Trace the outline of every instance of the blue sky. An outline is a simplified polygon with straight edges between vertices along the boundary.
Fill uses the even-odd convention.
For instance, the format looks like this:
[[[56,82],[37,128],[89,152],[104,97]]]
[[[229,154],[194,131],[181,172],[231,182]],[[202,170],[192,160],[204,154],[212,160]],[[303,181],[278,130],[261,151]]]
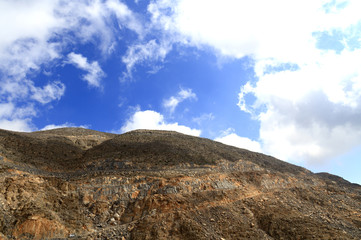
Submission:
[[[268,154],[317,172],[324,171],[339,175],[350,181],[361,183],[361,58],[361,3],[357,0],[311,0],[301,1],[279,0],[272,1],[262,0],[247,1],[231,0],[127,0],[90,0],[84,1],[48,0],[1,0],[0,8],[0,128],[18,131],[32,131],[63,127],[79,126],[107,132],[121,133],[140,128],[173,130]]]

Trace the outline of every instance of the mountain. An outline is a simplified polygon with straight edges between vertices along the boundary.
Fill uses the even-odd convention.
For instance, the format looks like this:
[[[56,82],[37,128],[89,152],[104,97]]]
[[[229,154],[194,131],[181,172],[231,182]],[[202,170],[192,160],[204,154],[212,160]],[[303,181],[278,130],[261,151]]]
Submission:
[[[119,135],[78,128],[63,128],[54,130],[25,133],[0,130],[0,239],[186,239],[209,239],[220,240],[243,239],[361,239],[361,186],[327,173],[315,174],[305,169],[259,153],[233,147],[209,140],[169,131],[138,130]]]

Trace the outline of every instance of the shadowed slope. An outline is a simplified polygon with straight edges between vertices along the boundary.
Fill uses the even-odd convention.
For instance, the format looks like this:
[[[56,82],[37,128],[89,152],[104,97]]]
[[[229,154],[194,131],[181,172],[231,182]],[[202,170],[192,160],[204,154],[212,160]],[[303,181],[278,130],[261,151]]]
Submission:
[[[158,131],[138,130],[119,135],[104,133],[86,129],[76,128],[62,128],[46,131],[42,131],[31,133],[22,133],[12,132],[1,130],[0,135],[1,139],[0,144],[0,148],[5,156],[21,164],[25,163],[41,169],[64,171],[78,169],[82,168],[89,163],[99,160],[107,160],[121,161],[130,160],[137,169],[142,169],[155,168],[180,165],[215,165],[218,160],[225,160],[233,162],[240,160],[252,162],[262,167],[266,167],[277,171],[294,173],[305,172],[307,170],[262,154],[226,145],[206,139],[186,135],[175,132],[167,131]]]

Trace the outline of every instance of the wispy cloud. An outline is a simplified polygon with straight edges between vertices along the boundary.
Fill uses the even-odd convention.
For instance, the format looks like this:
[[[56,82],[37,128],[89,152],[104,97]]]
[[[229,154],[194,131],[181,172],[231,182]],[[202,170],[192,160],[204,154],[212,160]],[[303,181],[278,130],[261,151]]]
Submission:
[[[100,67],[97,61],[92,61],[94,62],[89,63],[86,57],[82,56],[81,54],[77,54],[73,52],[72,52],[68,54],[68,63],[72,64],[78,68],[82,70],[87,72],[88,73],[82,76],[82,77],[90,86],[97,87],[101,87],[101,80],[105,75],[101,68]]]
[[[171,48],[171,45],[162,43],[159,43],[154,39],[144,43],[136,44],[129,46],[127,52],[125,56],[123,56],[122,61],[126,66],[127,71],[123,73],[124,80],[131,79],[133,75],[132,75],[136,65],[144,63],[148,64],[155,62],[162,62],[165,58]],[[157,66],[156,69],[160,69]]]
[[[207,114],[203,114],[197,117],[192,118],[192,121],[198,123],[196,124],[200,125],[205,121],[213,120],[216,117],[212,114],[214,113],[209,113]]]
[[[52,101],[61,99],[65,92],[65,85],[60,78],[52,79],[50,70],[45,73],[48,78],[45,82],[36,78],[45,66],[51,69],[59,63],[69,60],[79,68],[87,72],[82,78],[91,86],[100,87],[100,80],[104,74],[97,61],[90,62],[80,54],[72,53],[68,56],[68,51],[73,48],[74,44],[85,44],[91,42],[96,46],[95,51],[99,52],[105,58],[112,52],[117,42],[118,34],[121,29],[128,29],[140,37],[143,35],[143,26],[136,15],[123,3],[115,0],[101,1],[68,1],[56,0],[52,1],[42,0],[32,1],[0,1],[0,33],[1,37],[0,42],[0,103],[10,104],[16,109],[33,109],[20,117],[13,115],[0,118],[0,127],[16,130],[22,130],[27,131],[36,129],[30,122],[39,110],[38,104],[51,104]],[[119,25],[111,24],[115,19]]]
[[[78,126],[72,123],[65,122],[67,123],[56,125],[58,124],[51,124],[47,125],[40,130],[44,131],[42,130],[48,130],[60,128],[76,127],[85,128],[89,128],[89,126],[87,125],[82,125]]]
[[[59,82],[53,82],[41,88],[37,87],[31,86],[31,90],[32,94],[31,98],[43,104],[49,103],[50,102],[54,100],[59,100],[64,94],[65,90],[65,86],[63,83]]]
[[[178,105],[179,104],[185,100],[190,99],[197,99],[197,97],[195,93],[193,93],[192,89],[182,89],[181,87],[181,89],[177,94],[176,96],[172,96],[168,99],[164,100],[163,105],[166,109],[167,109],[172,113],[173,113]]]
[[[142,23],[139,19],[134,12],[133,12],[123,3],[116,0],[108,0],[106,3],[107,8],[113,12],[116,16],[119,24],[121,28],[123,24],[124,25],[129,29],[135,32],[141,37],[143,37],[145,30]]]

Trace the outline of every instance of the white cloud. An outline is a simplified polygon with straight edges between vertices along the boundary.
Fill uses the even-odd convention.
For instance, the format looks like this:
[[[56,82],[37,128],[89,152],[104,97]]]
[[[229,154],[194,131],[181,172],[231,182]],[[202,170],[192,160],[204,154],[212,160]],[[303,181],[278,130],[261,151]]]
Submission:
[[[189,46],[201,49],[212,49],[219,57],[240,58],[248,55],[254,61],[255,81],[244,85],[239,95],[239,106],[260,122],[260,140],[265,151],[287,160],[312,161],[321,161],[346,151],[361,142],[360,124],[361,96],[361,71],[359,67],[361,52],[360,14],[361,4],[359,0],[336,1],[314,0],[297,1],[281,0],[270,1],[264,0],[245,1],[231,0],[158,0],[152,0],[148,7],[151,23],[145,23],[122,2],[114,0],[102,1],[75,1],[20,0],[16,1],[0,1],[0,92],[1,96],[0,125],[12,129],[32,129],[31,118],[36,115],[36,103],[46,104],[61,98],[66,87],[57,79],[40,82],[30,78],[38,73],[42,67],[63,61],[64,56],[73,57],[73,64],[87,72],[83,79],[91,86],[98,86],[103,73],[97,61],[91,62],[79,54],[65,52],[72,47],[72,42],[95,43],[104,57],[112,52],[119,36],[119,29],[127,29],[135,33],[138,39],[130,45],[122,60],[126,67],[124,78],[131,78],[137,64],[150,64],[157,70],[159,66],[154,67],[152,63],[165,60],[167,55],[175,45]],[[162,115],[151,111],[138,111],[123,128],[145,125],[136,116],[142,113],[149,116],[152,128],[181,128],[185,131],[200,131],[173,123],[166,123]],[[167,99],[164,105],[172,111],[187,97],[185,93]],[[340,36],[338,51],[334,51],[321,36],[332,38],[334,34]],[[247,94],[255,96],[255,102],[247,102]],[[114,18],[118,21],[118,27],[110,24]]]
[[[345,50],[338,54],[327,52],[321,55],[316,59],[294,71],[287,70],[268,73],[258,73],[259,80],[253,87],[248,83],[241,91],[239,105],[241,109],[252,113],[260,122],[260,136],[264,150],[271,154],[281,158],[300,162],[306,160],[309,164],[313,162],[321,162],[336,156],[360,144],[361,140],[360,122],[361,114],[361,71],[357,63],[361,61],[360,56],[361,50]],[[255,103],[246,103],[245,98],[246,94],[253,94],[257,99]],[[264,107],[265,111],[259,112]]]
[[[216,117],[212,114],[214,113],[209,113],[207,114],[203,114],[198,117],[196,117],[192,118],[192,121],[197,123],[199,125],[203,124],[202,123],[202,122],[212,120]]]
[[[92,1],[62,1],[56,10],[56,16],[66,22],[61,26],[67,30],[73,31],[77,38],[81,39],[83,42],[96,41],[98,47],[104,55],[106,55],[112,52],[117,38],[118,30],[124,28],[131,30],[140,35],[143,35],[143,27],[137,16],[122,2],[114,0],[102,1],[94,0]],[[115,28],[112,23],[114,16],[118,23],[118,28]]]
[[[157,112],[149,110],[143,111],[138,110],[132,115],[120,130],[121,133],[127,132],[132,130],[141,129],[164,130],[168,130],[175,131],[186,134],[196,136],[200,136],[202,130],[193,129],[183,125],[179,125],[178,123],[168,123],[164,120],[164,116]]]
[[[136,15],[123,3],[115,0],[107,0],[106,5],[109,9],[113,11],[117,17],[120,28],[122,25],[126,25],[126,27],[132,30],[142,37],[144,33],[144,29],[142,24],[138,19]]]
[[[49,103],[50,102],[54,100],[59,100],[63,95],[65,91],[65,86],[63,83],[59,82],[54,82],[47,85],[42,88],[40,88],[32,86],[31,88],[32,94],[31,98],[43,104]]]
[[[0,117],[8,117],[13,113],[14,109],[14,105],[10,103],[0,103]]]
[[[129,46],[125,56],[123,56],[122,60],[125,65],[127,70],[124,74],[124,79],[132,78],[132,74],[136,65],[141,64],[147,61],[148,62],[163,61],[170,50],[172,46],[165,42],[159,43],[154,39],[142,44],[142,43]],[[156,70],[160,68],[156,66]]]
[[[172,113],[174,112],[179,103],[180,103],[187,99],[197,99],[197,97],[195,93],[193,93],[192,89],[181,89],[177,94],[176,96],[172,96],[168,99],[164,100],[163,105],[166,108]]]
[[[77,54],[73,52],[72,52],[68,54],[68,60],[67,62],[74,65],[78,68],[88,72],[87,74],[82,76],[83,80],[87,81],[90,86],[96,87],[100,87],[101,80],[105,75],[101,68],[100,67],[97,61],[92,61],[94,62],[89,63],[86,57],[82,56],[81,54]]]
[[[60,128],[76,127],[85,128],[89,128],[89,126],[88,125],[84,125],[76,126],[75,124],[71,123],[67,123],[69,122],[62,124],[58,125],[54,124],[51,124],[47,125],[41,129],[41,131],[46,130],[48,130]]]
[[[103,1],[93,0],[89,1],[37,0],[30,1],[19,0],[15,1],[0,1],[0,85],[1,103],[12,105],[16,109],[32,109],[32,111],[24,112],[21,118],[16,117],[14,112],[11,116],[0,118],[3,128],[26,130],[34,129],[31,125],[31,120],[38,110],[35,103],[47,104],[62,97],[66,86],[57,79],[47,79],[47,83],[36,79],[37,75],[42,72],[44,67],[51,68],[64,60],[74,43],[80,44],[93,43],[104,58],[113,51],[120,28],[127,29],[142,37],[143,33],[143,27],[138,18],[124,3],[114,0]],[[97,61],[89,62],[80,55],[70,55],[73,64],[88,72],[83,77],[91,86],[100,87],[100,78],[104,75]],[[118,23],[118,27],[111,24],[115,18]],[[51,72],[46,72],[46,76],[51,77]]]
[[[0,103],[0,128],[3,129],[11,130],[16,131],[23,131],[27,132],[33,130],[34,128],[31,123],[30,119],[26,117],[35,115],[33,108],[29,107],[30,106],[24,108],[18,107],[17,109],[13,103]]]
[[[232,146],[245,149],[256,152],[261,152],[261,147],[259,142],[251,140],[251,139],[245,137],[241,137],[234,133],[231,133],[224,136],[219,137],[214,139],[214,141],[216,141]]]
[[[172,36],[176,37],[178,42],[186,42],[191,45],[198,46],[206,45],[212,47],[219,53],[226,56],[240,58],[249,55],[257,58],[263,58],[274,57],[276,53],[278,58],[283,59],[295,58],[294,53],[299,59],[313,53],[306,50],[313,44],[312,31],[323,28],[321,21],[315,21],[322,13],[322,6],[325,1],[319,0],[312,1],[308,0],[300,2],[281,0],[271,1],[261,0],[249,1],[227,0],[202,0],[198,1],[186,0],[173,1],[167,0],[161,1],[154,1],[149,5],[148,9],[152,16],[153,23],[160,26]]]
[[[29,119],[14,119],[10,120],[4,119],[0,119],[0,128],[3,129],[14,131],[25,132],[29,132],[34,130],[34,126],[33,128],[30,122],[32,121]]]
[[[211,47],[219,57],[241,58],[248,55],[254,61],[255,81],[244,84],[239,96],[239,106],[241,110],[251,113],[254,119],[260,121],[260,139],[264,151],[286,160],[316,162],[324,161],[350,149],[361,142],[360,122],[361,97],[361,71],[359,67],[361,52],[360,32],[361,16],[358,12],[361,2],[356,0],[338,1],[310,0],[298,1],[278,0],[274,1],[260,0],[251,1],[223,0],[202,0],[198,1],[182,0],[174,1],[163,0],[150,2],[148,9],[152,16],[152,23],[168,35],[173,44],[182,44],[203,49]],[[321,38],[323,35],[338,43],[338,49],[327,41]],[[254,95],[255,101],[249,103],[247,95]],[[335,38],[333,34],[341,36],[341,40]]]
[[[0,40],[0,52],[1,54],[5,52],[7,47],[20,39],[28,39],[36,37],[40,41],[46,40],[49,36],[49,30],[62,26],[63,22],[54,15],[54,10],[59,3],[57,0],[52,1],[42,0],[38,0],[36,1],[0,1],[0,7],[1,11],[0,18],[0,30],[3,34]]]

